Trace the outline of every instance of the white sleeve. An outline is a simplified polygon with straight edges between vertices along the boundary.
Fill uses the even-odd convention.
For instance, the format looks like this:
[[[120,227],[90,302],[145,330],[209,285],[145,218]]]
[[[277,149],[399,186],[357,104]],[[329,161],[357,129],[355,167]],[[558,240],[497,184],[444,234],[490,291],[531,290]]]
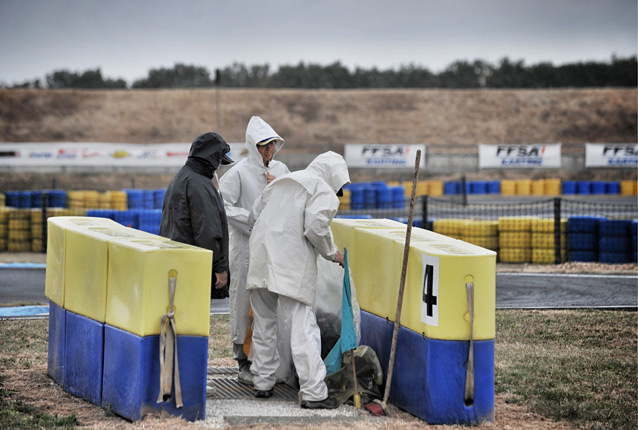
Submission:
[[[338,250],[333,238],[332,232],[330,228],[330,223],[337,211],[338,205],[338,200],[331,190],[320,190],[311,195],[306,204],[304,222],[304,235],[311,243],[317,252],[327,260],[332,261],[336,255]]]
[[[241,231],[245,234],[249,235],[251,230],[248,220],[250,214],[249,210],[243,208],[238,205],[241,193],[242,186],[239,175],[232,171],[228,171],[222,178],[220,182],[220,189],[224,203],[225,212],[229,223],[235,228]]]

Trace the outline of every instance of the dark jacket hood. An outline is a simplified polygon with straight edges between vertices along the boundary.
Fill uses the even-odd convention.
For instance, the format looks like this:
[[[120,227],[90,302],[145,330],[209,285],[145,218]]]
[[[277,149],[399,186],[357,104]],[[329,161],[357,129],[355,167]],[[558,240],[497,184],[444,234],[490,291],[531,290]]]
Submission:
[[[234,161],[226,155],[230,151],[230,147],[220,135],[214,132],[207,132],[197,137],[192,143],[189,154],[189,158],[196,158],[210,165],[215,169],[221,164],[230,164]]]

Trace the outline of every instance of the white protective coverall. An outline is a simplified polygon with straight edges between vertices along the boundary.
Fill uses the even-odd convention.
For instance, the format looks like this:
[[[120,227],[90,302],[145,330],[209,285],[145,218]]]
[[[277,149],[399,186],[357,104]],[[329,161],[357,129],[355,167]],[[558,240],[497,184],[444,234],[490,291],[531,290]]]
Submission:
[[[250,240],[250,264],[246,286],[250,291],[254,319],[253,332],[253,361],[251,369],[254,375],[254,386],[256,390],[270,390],[276,383],[275,373],[279,365],[278,350],[272,346],[277,343],[277,312],[290,316],[291,324],[289,342],[303,400],[312,401],[324,400],[329,394],[323,380],[326,375],[326,369],[321,357],[321,341],[314,311],[316,294],[317,254],[330,261],[334,259],[338,251],[331,232],[330,224],[338,209],[339,203],[336,192],[350,182],[347,166],[342,156],[333,152],[327,152],[316,157],[306,169],[288,174],[273,181],[255,203],[251,217],[256,219]]]
[[[251,227],[248,222],[249,215],[256,198],[260,196],[267,184],[266,171],[277,178],[290,172],[288,168],[284,163],[272,159],[267,168],[255,144],[265,139],[276,137],[274,155],[283,147],[285,142],[274,130],[271,126],[258,116],[253,116],[249,121],[246,131],[245,144],[247,152],[247,156],[237,163],[224,174],[220,181],[220,188],[229,225],[229,237],[230,247],[229,254],[231,279],[229,297],[230,307],[231,337],[235,359],[239,361],[248,360],[243,351],[243,345],[246,334],[251,322],[249,314],[250,304],[249,292],[245,289],[246,279],[249,263],[249,240],[251,232]]]

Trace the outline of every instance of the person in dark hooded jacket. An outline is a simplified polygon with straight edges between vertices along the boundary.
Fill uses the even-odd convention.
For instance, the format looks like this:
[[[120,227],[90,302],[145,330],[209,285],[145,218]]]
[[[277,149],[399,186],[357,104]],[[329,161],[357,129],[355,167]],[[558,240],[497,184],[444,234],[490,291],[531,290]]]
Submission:
[[[159,235],[172,240],[204,248],[213,251],[213,260],[211,298],[228,298],[229,264],[228,252],[229,240],[227,219],[222,199],[212,180],[216,170],[220,164],[229,164],[233,162],[226,154],[230,151],[230,147],[218,133],[208,132],[197,137],[192,143],[187,161],[169,183],[164,199]]]

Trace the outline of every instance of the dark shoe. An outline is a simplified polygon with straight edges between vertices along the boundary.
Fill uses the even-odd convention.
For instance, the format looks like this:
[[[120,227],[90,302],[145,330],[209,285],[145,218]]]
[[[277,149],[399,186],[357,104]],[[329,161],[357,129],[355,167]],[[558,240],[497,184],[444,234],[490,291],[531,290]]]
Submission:
[[[336,398],[332,397],[327,397],[326,399],[319,401],[311,401],[303,400],[301,403],[301,407],[307,409],[335,409],[339,407],[339,402]]]
[[[274,387],[269,390],[256,390],[255,393],[255,397],[258,398],[269,398],[273,395]]]

